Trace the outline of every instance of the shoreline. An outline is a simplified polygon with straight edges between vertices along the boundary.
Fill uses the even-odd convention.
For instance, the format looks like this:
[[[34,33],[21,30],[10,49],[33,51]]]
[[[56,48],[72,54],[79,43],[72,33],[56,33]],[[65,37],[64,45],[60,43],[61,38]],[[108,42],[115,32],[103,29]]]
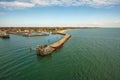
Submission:
[[[61,33],[65,33],[69,30],[67,29],[65,30],[59,30],[56,32]]]

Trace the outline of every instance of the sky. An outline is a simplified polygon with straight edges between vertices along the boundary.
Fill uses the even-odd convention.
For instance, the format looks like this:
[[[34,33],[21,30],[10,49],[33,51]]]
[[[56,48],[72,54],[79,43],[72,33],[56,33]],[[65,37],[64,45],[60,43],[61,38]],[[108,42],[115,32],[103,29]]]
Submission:
[[[0,0],[0,27],[39,27],[120,27],[120,0]]]

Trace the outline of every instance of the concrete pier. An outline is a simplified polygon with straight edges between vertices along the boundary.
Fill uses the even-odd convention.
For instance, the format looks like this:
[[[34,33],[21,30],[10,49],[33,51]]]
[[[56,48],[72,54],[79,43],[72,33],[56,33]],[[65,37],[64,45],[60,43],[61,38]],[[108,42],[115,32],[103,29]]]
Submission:
[[[57,50],[61,48],[63,45],[71,36],[70,34],[65,34],[61,39],[54,43],[49,45],[43,45],[42,47],[42,45],[36,48],[37,54],[43,56],[48,55]]]
[[[38,33],[34,34],[25,33],[19,32],[21,33],[14,33],[14,34],[22,36],[28,37],[41,36],[48,36],[50,35],[45,33],[39,34]]]

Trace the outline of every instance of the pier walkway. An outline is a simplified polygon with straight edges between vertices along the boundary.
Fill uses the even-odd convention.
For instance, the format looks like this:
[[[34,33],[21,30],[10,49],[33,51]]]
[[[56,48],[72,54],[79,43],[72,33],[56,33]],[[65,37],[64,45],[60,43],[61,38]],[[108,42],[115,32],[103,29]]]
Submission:
[[[64,44],[66,41],[70,36],[69,34],[65,34],[65,36],[64,36],[58,41],[48,46],[50,46],[54,48],[59,46],[60,45]]]

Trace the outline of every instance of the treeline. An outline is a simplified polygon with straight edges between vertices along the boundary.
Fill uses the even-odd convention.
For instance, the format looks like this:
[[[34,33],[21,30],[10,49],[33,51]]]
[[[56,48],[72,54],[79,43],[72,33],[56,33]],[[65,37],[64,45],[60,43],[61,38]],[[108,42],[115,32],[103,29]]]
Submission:
[[[56,30],[60,30],[71,29],[84,29],[97,28],[95,27],[0,27],[0,30],[10,30],[8,31],[15,30],[19,30],[22,31],[27,30],[31,31],[29,30],[36,31],[46,31],[50,32],[51,30],[51,32]]]
[[[0,27],[0,30],[4,30],[3,29],[7,30],[14,29],[19,29],[23,31],[24,30],[30,30],[31,29],[37,31],[38,29],[47,30],[58,30],[71,29],[76,29],[78,27]]]

